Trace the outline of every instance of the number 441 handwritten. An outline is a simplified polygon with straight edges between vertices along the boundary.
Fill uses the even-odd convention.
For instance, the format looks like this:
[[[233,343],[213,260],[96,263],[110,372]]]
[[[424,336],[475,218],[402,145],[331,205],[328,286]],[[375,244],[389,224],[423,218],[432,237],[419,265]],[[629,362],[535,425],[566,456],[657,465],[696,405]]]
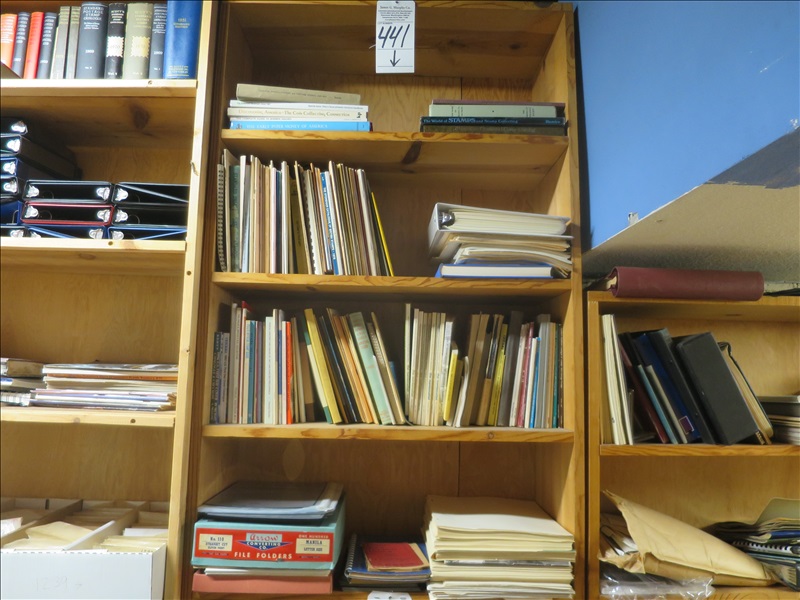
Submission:
[[[387,43],[389,48],[400,49],[404,48],[406,38],[412,24],[408,23],[400,26],[392,25],[381,25],[378,35],[380,42],[380,48],[383,49],[387,48]]]

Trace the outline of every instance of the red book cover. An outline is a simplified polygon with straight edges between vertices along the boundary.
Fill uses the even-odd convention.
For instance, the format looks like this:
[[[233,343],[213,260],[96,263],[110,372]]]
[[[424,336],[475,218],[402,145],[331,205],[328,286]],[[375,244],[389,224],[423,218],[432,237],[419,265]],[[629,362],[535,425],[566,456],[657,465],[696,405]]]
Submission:
[[[10,68],[12,63],[14,42],[16,32],[17,14],[13,13],[5,13],[0,16],[0,61]]]
[[[422,553],[417,544],[405,542],[364,542],[363,549],[369,571],[418,571],[428,566],[428,562]]]
[[[32,79],[36,79],[43,26],[44,12],[38,11],[31,13],[30,27],[25,62],[23,74],[23,78]]]

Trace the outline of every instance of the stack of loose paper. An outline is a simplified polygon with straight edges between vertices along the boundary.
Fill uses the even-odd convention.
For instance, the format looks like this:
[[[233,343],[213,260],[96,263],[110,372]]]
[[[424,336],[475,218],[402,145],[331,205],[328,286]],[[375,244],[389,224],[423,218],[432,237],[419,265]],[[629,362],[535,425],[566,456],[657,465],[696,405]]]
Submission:
[[[178,371],[176,364],[124,364],[91,363],[87,364],[46,364],[43,369],[45,388],[33,390],[30,405],[69,408],[93,408],[148,411],[171,410],[175,407]]]
[[[432,600],[452,598],[544,598],[572,596],[573,565],[575,557],[573,536],[532,501],[484,497],[468,498],[429,496],[426,504],[425,533],[431,568],[431,581],[427,587]]]

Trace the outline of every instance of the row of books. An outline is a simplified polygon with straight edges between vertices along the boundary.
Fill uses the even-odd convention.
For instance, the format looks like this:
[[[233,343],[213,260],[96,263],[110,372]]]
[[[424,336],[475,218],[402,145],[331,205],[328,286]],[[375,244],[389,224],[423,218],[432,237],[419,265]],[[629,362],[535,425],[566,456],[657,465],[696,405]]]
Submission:
[[[527,428],[556,428],[562,425],[561,325],[542,314],[535,321],[524,322],[522,311],[512,311],[510,315],[481,313],[470,316],[468,336],[459,349],[460,336],[456,319],[444,313],[429,313],[407,305],[405,324],[405,367],[401,376],[389,356],[376,313],[353,312],[343,315],[330,308],[316,314],[311,307],[295,315],[278,308],[261,315],[245,302],[231,304],[231,331],[215,331],[212,365],[211,423],[238,423],[293,424],[325,419],[329,424],[358,423],[469,426],[513,426]]]
[[[368,118],[368,106],[360,103],[360,94],[251,84],[237,84],[237,99],[232,99],[227,110],[231,129],[258,130],[345,131],[371,131],[372,125]]]
[[[258,315],[246,302],[231,305],[231,331],[215,333],[212,373],[211,423],[245,423],[288,424],[325,420],[330,423],[366,423],[399,424],[405,422],[403,407],[376,315],[365,316],[358,312],[342,316],[332,309],[317,314],[309,307],[296,316],[275,308],[265,316]]]
[[[460,205],[439,202],[435,204],[428,225],[429,254],[433,263],[439,263],[437,277],[541,278],[568,277],[572,269],[570,248],[572,236],[567,233],[569,218],[560,216]]]
[[[321,168],[313,164],[264,161],[255,156],[243,155],[238,159],[225,148],[217,172],[217,261],[220,272],[284,273],[354,275],[393,275],[392,268],[375,197],[370,188],[365,171],[330,162]]]
[[[177,365],[165,364],[66,363],[62,364],[45,364],[29,359],[3,358],[1,362],[2,368],[2,393],[0,399],[3,403],[24,406],[35,406],[69,408],[93,408],[119,410],[158,411],[174,409],[177,395]]]
[[[188,185],[138,182],[83,181],[48,179],[47,180],[27,180],[20,200],[4,201],[0,206],[3,234],[12,237],[51,237],[97,239],[144,239],[185,240],[188,214]]]
[[[718,343],[710,331],[672,338],[667,328],[646,331],[618,332],[613,314],[605,314],[602,319],[608,397],[609,431],[604,437],[607,443],[632,444],[638,439],[670,443],[734,444],[742,441],[769,444],[773,435],[773,426],[734,357],[730,345],[724,342]],[[637,431],[644,432],[644,437],[638,436]]]
[[[40,11],[26,11],[0,14],[0,61],[19,77],[30,79],[190,79],[196,78],[202,4],[201,0],[168,0],[164,2],[83,2],[78,6],[62,5],[58,12]]]
[[[550,320],[549,315],[541,315],[534,321],[524,322],[522,311],[512,310],[510,315],[481,313],[470,315],[467,340],[459,349],[456,331],[457,325],[453,317],[441,312],[428,313],[415,308],[407,315],[406,350],[406,408],[410,423],[432,426],[508,426],[526,428],[557,428],[562,424],[561,353],[561,325]]]

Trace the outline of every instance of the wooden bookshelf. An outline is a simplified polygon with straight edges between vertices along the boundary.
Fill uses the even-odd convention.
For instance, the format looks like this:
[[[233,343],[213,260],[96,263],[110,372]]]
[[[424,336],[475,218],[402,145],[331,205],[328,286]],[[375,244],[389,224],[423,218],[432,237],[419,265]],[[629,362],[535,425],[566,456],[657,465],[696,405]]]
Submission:
[[[599,595],[599,513],[610,508],[601,492],[607,490],[701,528],[720,521],[736,520],[750,522],[756,519],[772,497],[796,498],[800,489],[800,447],[786,444],[759,445],[659,444],[613,445],[601,441],[600,426],[587,430],[587,577],[589,597]],[[587,296],[587,397],[589,422],[600,423],[607,406],[605,366],[603,357],[600,318],[602,314],[614,314],[619,332],[667,327],[673,336],[711,331],[717,340],[730,342],[735,356],[756,393],[765,395],[795,393],[800,387],[800,299],[792,297],[765,297],[755,302],[737,302],[619,299],[606,292],[589,292]],[[762,588],[715,587],[714,600],[796,598],[797,594],[781,586]]]
[[[206,205],[201,289],[205,308],[199,324],[190,479],[186,526],[189,531],[195,515],[192,509],[237,479],[344,481],[347,497],[346,527],[348,532],[418,534],[426,495],[495,495],[535,500],[576,539],[575,597],[584,597],[583,340],[578,173],[578,129],[572,6],[563,3],[541,8],[530,3],[495,1],[442,2],[425,0],[416,1],[416,57],[414,74],[378,75],[374,70],[375,3],[355,1],[298,2],[273,0],[225,2],[221,6],[212,126],[218,131],[209,148],[209,163],[218,161],[223,147],[237,156],[254,154],[264,161],[333,162],[364,169],[379,206],[394,269],[394,277],[278,275],[215,272],[215,206],[210,200]],[[470,311],[522,309],[528,318],[546,312],[563,324],[564,429],[536,430],[510,428],[335,425],[317,423],[282,426],[209,424],[213,333],[226,328],[231,303],[245,300],[257,310],[306,307],[377,311],[391,358],[402,361],[402,322],[405,301],[466,316]],[[433,205],[439,201],[570,216],[575,272],[572,279],[544,281],[439,280],[428,257],[427,228]],[[360,93],[374,128],[369,132],[230,131],[225,112],[239,82]],[[567,136],[490,135],[419,132],[419,117],[426,114],[432,98],[451,98],[562,102],[570,125]],[[183,596],[191,594],[191,565],[185,562]],[[364,598],[366,594],[336,593],[339,598]],[[207,187],[217,184],[210,168]]]
[[[0,411],[2,446],[0,485],[3,497],[24,497],[170,501],[165,598],[179,598],[188,460],[188,436],[192,410],[194,350],[199,287],[200,243],[205,195],[205,171],[211,67],[218,3],[205,2],[202,20],[199,54],[199,79],[186,81],[144,80],[128,81],[3,79],[0,88],[0,114],[24,119],[36,133],[66,145],[74,154],[84,180],[178,183],[190,185],[187,241],[131,241],[13,238],[0,238],[0,313],[2,317],[1,356],[27,357],[47,363],[178,363],[179,371],[177,410],[159,413],[4,406]],[[81,1],[36,1],[36,9],[56,12],[63,3],[80,7]],[[33,1],[3,1],[3,13],[31,10]]]

